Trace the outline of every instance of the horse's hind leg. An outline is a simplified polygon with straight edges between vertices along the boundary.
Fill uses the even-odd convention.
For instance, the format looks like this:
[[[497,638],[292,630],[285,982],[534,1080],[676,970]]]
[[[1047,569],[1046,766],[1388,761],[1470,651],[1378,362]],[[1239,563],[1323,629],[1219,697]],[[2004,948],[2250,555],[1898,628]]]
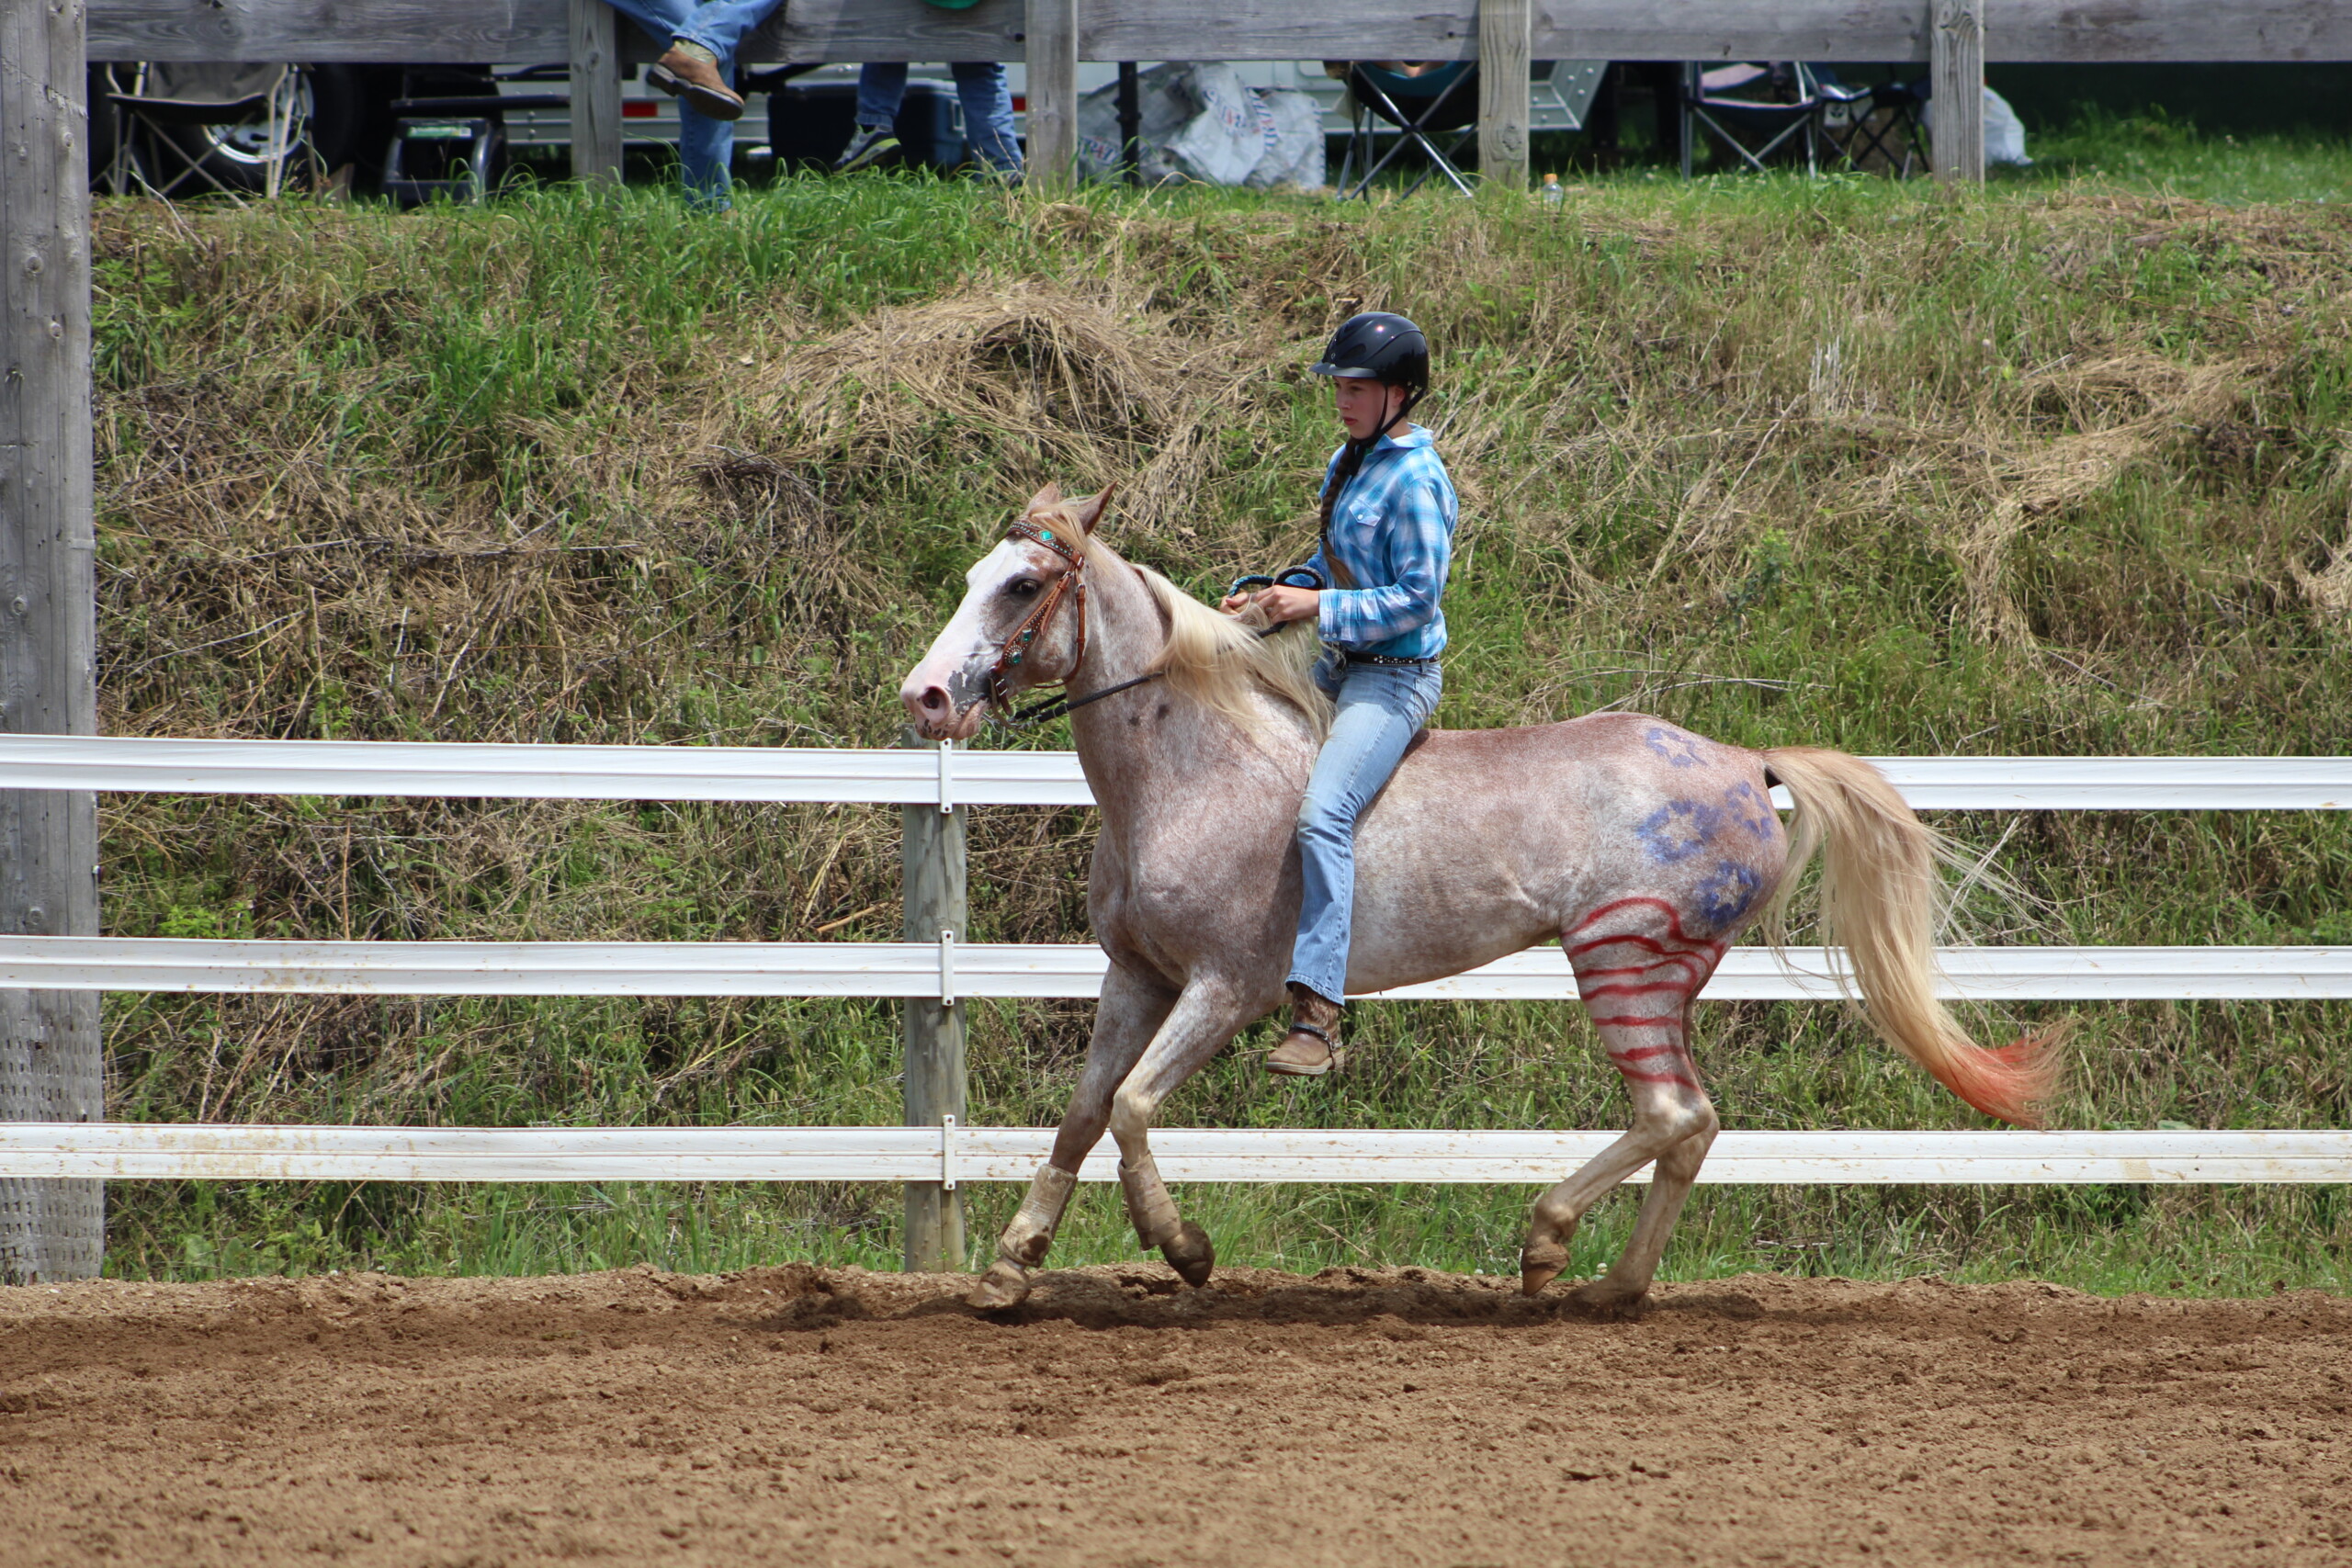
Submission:
[[[1644,1300],[1699,1170],[1719,1128],[1718,1119],[1692,1071],[1686,1084],[1676,1084],[1675,1104],[1657,1118],[1671,1127],[1696,1119],[1698,1125],[1657,1156],[1653,1177],[1638,1213],[1634,1234],[1622,1255],[1601,1278],[1581,1285],[1570,1296],[1579,1307],[1608,1316],[1633,1313]]]
[[[1214,1267],[1214,1246],[1198,1225],[1181,1218],[1148,1148],[1148,1127],[1164,1100],[1216,1055],[1257,1012],[1226,987],[1213,981],[1196,979],[1180,997],[1159,1032],[1114,1096],[1109,1127],[1121,1150],[1120,1177],[1128,1212],[1143,1245],[1157,1247],[1188,1284],[1197,1287],[1206,1284]]]
[[[1080,1082],[1065,1112],[1049,1161],[1037,1170],[1023,1203],[1000,1236],[997,1258],[968,1297],[971,1306],[1001,1310],[1019,1304],[1030,1292],[1028,1271],[1044,1259],[1075,1186],[1080,1168],[1108,1125],[1114,1096],[1159,1028],[1174,1002],[1174,995],[1136,977],[1114,963],[1106,977]]]
[[[1640,898],[1602,910],[1568,933],[1565,942],[1586,1004],[1609,1055],[1626,1082],[1634,1114],[1632,1127],[1600,1154],[1538,1201],[1522,1258],[1522,1289],[1534,1295],[1566,1268],[1570,1241],[1582,1216],[1600,1198],[1652,1160],[1657,1168],[1627,1250],[1607,1275],[1576,1292],[1577,1304],[1600,1312],[1626,1312],[1639,1304],[1719,1123],[1687,1048],[1688,1002],[1712,972],[1724,944],[1687,937],[1671,911],[1659,901]]]

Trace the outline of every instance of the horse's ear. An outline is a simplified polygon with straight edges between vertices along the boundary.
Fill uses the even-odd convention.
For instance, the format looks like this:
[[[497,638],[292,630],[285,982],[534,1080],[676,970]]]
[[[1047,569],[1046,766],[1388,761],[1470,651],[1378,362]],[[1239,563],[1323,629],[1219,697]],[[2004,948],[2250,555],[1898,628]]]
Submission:
[[[1063,501],[1062,491],[1057,482],[1049,482],[1034,496],[1024,509],[1024,514],[1057,505]]]
[[[1094,496],[1079,499],[1070,504],[1069,514],[1083,533],[1091,536],[1115,492],[1115,485],[1107,483]]]

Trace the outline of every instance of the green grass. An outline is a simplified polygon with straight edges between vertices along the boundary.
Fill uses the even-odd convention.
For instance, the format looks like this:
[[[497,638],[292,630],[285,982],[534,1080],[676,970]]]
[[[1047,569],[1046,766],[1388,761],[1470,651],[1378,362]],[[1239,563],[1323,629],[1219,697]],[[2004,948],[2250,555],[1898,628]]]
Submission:
[[[656,189],[598,204],[557,190],[477,211],[101,209],[97,227],[102,701],[109,732],[603,742],[889,744],[898,679],[954,604],[962,569],[1039,483],[1123,483],[1118,543],[1201,592],[1301,551],[1331,419],[1300,364],[1359,300],[1408,310],[1438,343],[1442,392],[1428,406],[1464,496],[1443,724],[1495,726],[1634,705],[1742,744],[1820,742],[1863,752],[2341,752],[2351,724],[2352,217],[2339,202],[2274,205],[2344,170],[2343,150],[2135,144],[2112,126],[1977,194],[1856,179],[1581,180],[1558,215],[1507,199],[1346,208],[1292,197],[1096,191],[1057,202],[923,179],[788,180],[704,221]],[[897,934],[896,808],[109,796],[102,804],[106,929],[126,934],[407,938],[878,940]],[[128,1119],[539,1124],[889,1122],[899,1116],[896,1013],[886,1004],[679,998],[486,1000],[109,997],[110,1114]],[[378,1266],[428,1272],[896,1258],[896,1193],[871,1186],[556,1188],[128,1183],[114,1187],[111,1271],[147,1278]],[[2030,1273],[2098,1290],[2352,1287],[2352,1226],[2341,1189],[1702,1190],[1668,1257],[1668,1272]],[[1951,817],[2039,899],[2038,914],[1972,908],[1981,941],[2352,942],[2352,826],[2335,814]],[[1170,1104],[1169,1123],[1607,1127],[1623,1103],[1573,1008],[1385,1003],[1360,1012],[1361,1066],[1335,1087],[1270,1082],[1248,1038]],[[2343,1127],[2352,1111],[2343,1004],[2030,1007],[1983,1021],[1987,1032],[2068,1014],[2080,1025],[2061,1126]],[[1702,1010],[1699,1054],[1733,1127],[1954,1127],[1978,1124],[1831,1007],[1723,1003]],[[1272,1187],[1182,1191],[1230,1262],[1509,1267],[1530,1190]],[[972,823],[975,937],[1044,942],[1081,935],[1088,814],[999,808]],[[973,1120],[1051,1122],[1080,1061],[1090,1009],[1031,1002],[974,1010]],[[1056,1258],[1132,1256],[1114,1197],[1085,1191]],[[1623,1194],[1578,1238],[1577,1268],[1599,1267],[1629,1222]],[[974,1247],[984,1249],[1018,1193],[972,1187]]]

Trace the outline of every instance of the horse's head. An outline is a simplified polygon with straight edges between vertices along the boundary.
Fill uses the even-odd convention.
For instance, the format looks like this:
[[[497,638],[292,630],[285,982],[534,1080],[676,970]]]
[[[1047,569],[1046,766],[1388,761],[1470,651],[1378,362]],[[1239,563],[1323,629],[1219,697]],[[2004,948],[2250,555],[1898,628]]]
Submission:
[[[900,695],[922,735],[930,739],[967,739],[978,730],[989,704],[1032,687],[1065,680],[1075,672],[1082,652],[1083,598],[1075,591],[1086,537],[1097,524],[1111,493],[1108,487],[1094,496],[1065,501],[1057,485],[1048,485],[1028,502],[1020,523],[1045,541],[1013,533],[967,571],[967,591],[954,615],[902,684]]]

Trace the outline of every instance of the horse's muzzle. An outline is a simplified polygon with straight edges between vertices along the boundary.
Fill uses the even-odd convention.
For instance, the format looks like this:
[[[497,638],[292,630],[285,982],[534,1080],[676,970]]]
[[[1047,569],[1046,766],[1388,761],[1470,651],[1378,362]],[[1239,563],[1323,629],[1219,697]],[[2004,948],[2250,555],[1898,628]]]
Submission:
[[[942,678],[928,663],[913,671],[902,685],[899,695],[919,733],[927,740],[968,739],[978,733],[986,716],[986,682],[972,680],[967,670],[960,668]]]

